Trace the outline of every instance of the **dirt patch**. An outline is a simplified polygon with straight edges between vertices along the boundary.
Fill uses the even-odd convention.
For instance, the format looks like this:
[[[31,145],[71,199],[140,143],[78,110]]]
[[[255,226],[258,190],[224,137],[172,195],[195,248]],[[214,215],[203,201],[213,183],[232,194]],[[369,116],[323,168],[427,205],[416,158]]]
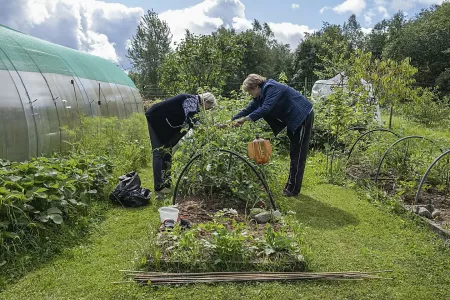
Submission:
[[[431,189],[421,192],[419,204],[428,204],[430,200],[435,209],[441,210],[441,215],[433,220],[437,223],[444,228],[448,230],[450,229],[450,196],[444,192],[440,192],[436,189]],[[405,203],[409,204],[414,202],[415,196],[405,196]]]
[[[226,214],[226,216],[231,218],[238,222],[246,223],[248,225],[248,229],[257,236],[263,236],[266,225],[264,224],[258,224],[253,220],[248,217],[250,208],[245,206],[245,202],[241,201],[234,201],[226,199],[208,198],[186,197],[178,200],[178,208],[180,212],[180,216],[194,224],[211,222],[215,214],[220,211],[225,211],[229,209],[236,210],[237,215]],[[280,228],[279,222],[275,222],[271,224],[275,231]],[[231,221],[228,220],[225,225],[231,230]]]
[[[423,205],[428,204],[430,199],[435,209],[441,210],[441,215],[437,218],[433,220],[445,229],[450,230],[450,195],[439,191],[435,188],[431,188],[426,191],[421,192],[419,204]],[[374,180],[376,171],[370,172],[367,171],[367,166],[359,165],[351,165],[353,166],[348,166],[346,171],[348,176],[354,180]],[[392,197],[399,192],[394,175],[391,173],[384,173],[379,175],[378,184],[379,182],[379,188],[387,192],[388,195]],[[413,194],[405,194],[401,196],[404,204],[409,205],[413,204],[415,199],[415,190]]]

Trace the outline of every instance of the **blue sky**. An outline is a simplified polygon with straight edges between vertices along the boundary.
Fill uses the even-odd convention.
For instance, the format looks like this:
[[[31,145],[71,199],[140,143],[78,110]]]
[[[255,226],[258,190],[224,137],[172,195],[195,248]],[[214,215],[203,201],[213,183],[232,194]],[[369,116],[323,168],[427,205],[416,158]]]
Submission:
[[[240,0],[245,6],[245,13],[247,18],[251,20],[257,19],[263,22],[271,22],[278,23],[287,22],[302,25],[306,25],[314,29],[322,27],[322,22],[341,24],[346,21],[352,12],[337,13],[331,9],[320,13],[320,10],[325,7],[333,8],[346,1],[343,0],[325,0],[319,1],[293,0],[261,0],[257,1],[245,0]],[[408,15],[413,16],[418,13],[421,9],[426,8],[433,4],[443,2],[441,1],[426,0],[418,1],[413,0],[387,1],[366,0],[366,7],[361,14],[357,16],[359,21],[363,27],[369,28],[384,18],[385,15],[377,11],[378,6],[385,7],[390,17],[400,9],[408,13]],[[106,0],[111,3],[118,2],[131,7],[141,7],[146,10],[153,9],[158,13],[162,13],[168,10],[174,10],[183,9],[200,3],[203,1],[193,0],[173,0],[159,1],[137,0]],[[372,19],[372,23],[366,22],[365,16],[369,13],[372,8],[375,15]],[[293,5],[297,4],[300,7],[293,9]]]
[[[106,58],[127,69],[131,66],[126,56],[130,37],[134,34],[142,16],[147,9],[154,9],[162,19],[166,21],[171,29],[174,41],[182,39],[186,29],[197,34],[209,34],[222,25],[241,31],[251,28],[251,23],[254,19],[269,23],[277,39],[295,49],[304,37],[304,33],[320,29],[323,22],[343,24],[353,12],[366,33],[370,32],[370,28],[385,17],[390,17],[400,9],[412,17],[422,9],[443,2],[443,0],[329,0],[317,1],[295,0],[260,0],[256,1],[246,0],[167,0],[163,1],[149,0],[26,0],[17,1],[0,0],[0,23],[39,38]]]

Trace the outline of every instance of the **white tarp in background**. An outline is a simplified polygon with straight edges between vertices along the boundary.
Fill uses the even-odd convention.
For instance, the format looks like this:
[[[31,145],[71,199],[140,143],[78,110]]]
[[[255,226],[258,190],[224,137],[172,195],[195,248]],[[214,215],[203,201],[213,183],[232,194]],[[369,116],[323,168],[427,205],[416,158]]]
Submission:
[[[326,80],[319,80],[315,82],[312,88],[311,99],[314,102],[312,103],[322,101],[329,95],[333,93],[333,87],[338,86],[344,86],[344,91],[347,83],[347,77],[342,73],[341,73],[330,79]],[[377,104],[372,92],[372,85],[366,82],[365,80],[361,79],[361,83],[365,86],[366,90],[370,92],[367,101],[368,101],[376,105],[375,119],[381,123],[381,114],[379,105]]]

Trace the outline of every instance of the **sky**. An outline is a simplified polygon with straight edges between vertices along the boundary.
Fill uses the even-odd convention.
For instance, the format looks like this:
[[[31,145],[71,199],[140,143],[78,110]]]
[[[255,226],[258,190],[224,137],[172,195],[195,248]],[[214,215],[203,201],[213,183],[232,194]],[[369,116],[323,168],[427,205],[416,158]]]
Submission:
[[[251,28],[251,24],[254,19],[269,23],[278,41],[289,44],[294,50],[301,41],[305,33],[320,29],[323,23],[343,24],[351,14],[355,14],[364,31],[368,32],[378,22],[385,18],[389,18],[400,9],[412,17],[422,9],[434,4],[440,4],[444,0],[326,0],[322,1],[292,0],[202,0],[166,0],[162,1],[148,0],[0,0],[0,24],[7,26],[38,38],[103,57],[112,61],[126,70],[131,66],[126,56],[130,37],[134,34],[142,16],[146,11],[152,9],[159,14],[160,18],[166,21],[171,29],[174,42],[182,39],[186,29],[197,34],[208,34],[223,26],[236,29],[238,32]]]

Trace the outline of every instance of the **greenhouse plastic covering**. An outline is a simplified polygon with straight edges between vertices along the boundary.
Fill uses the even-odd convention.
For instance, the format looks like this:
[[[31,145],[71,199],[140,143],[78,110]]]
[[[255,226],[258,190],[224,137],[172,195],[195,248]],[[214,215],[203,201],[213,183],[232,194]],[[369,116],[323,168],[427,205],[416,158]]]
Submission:
[[[311,94],[311,98],[313,102],[326,101],[327,96],[333,93],[333,88],[337,86],[341,86],[346,90],[347,81],[347,77],[342,73],[341,73],[330,79],[324,80],[319,80],[314,83]],[[361,79],[361,83],[369,93],[367,101],[376,105],[375,118],[381,124],[381,113],[380,108],[372,92],[373,89],[371,84],[367,83],[365,80]]]
[[[125,118],[136,112],[143,112],[142,99],[132,80],[125,73],[113,63],[105,59],[48,42],[35,38],[0,25],[0,158],[21,161],[31,157],[49,154],[62,149],[64,138],[61,127],[73,128],[79,125],[80,115]]]

